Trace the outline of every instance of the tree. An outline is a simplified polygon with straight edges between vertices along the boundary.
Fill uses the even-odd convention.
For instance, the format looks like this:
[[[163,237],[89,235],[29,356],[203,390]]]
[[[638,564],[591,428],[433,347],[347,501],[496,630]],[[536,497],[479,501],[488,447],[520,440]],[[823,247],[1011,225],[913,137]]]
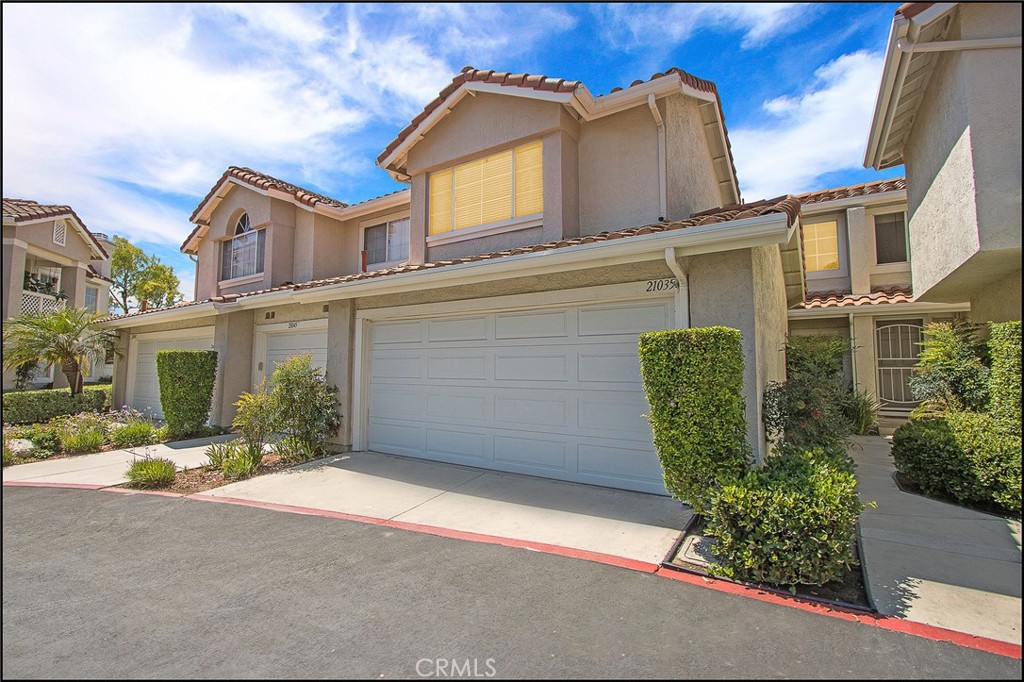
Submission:
[[[128,313],[133,299],[139,306],[144,301],[160,306],[172,305],[180,300],[181,296],[178,292],[180,281],[170,266],[161,262],[157,256],[147,254],[141,249],[123,237],[113,236],[114,247],[111,256],[111,272],[113,301],[123,312]]]
[[[85,309],[65,308],[46,313],[26,314],[5,321],[3,328],[3,366],[5,370],[16,370],[20,367],[44,361],[47,367],[58,364],[68,380],[72,395],[82,392],[84,376],[88,374],[92,363],[103,363],[107,352],[113,347],[117,332],[97,327],[95,322],[101,315],[94,314]]]

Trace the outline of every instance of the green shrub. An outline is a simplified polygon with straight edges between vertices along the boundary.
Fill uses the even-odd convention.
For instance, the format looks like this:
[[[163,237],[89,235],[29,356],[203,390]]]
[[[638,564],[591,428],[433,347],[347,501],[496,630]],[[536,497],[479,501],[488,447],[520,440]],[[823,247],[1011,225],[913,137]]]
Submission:
[[[788,449],[768,459],[762,468],[750,472],[738,481],[725,485],[715,496],[707,519],[706,534],[714,538],[712,550],[716,558],[715,572],[736,579],[782,586],[805,584],[822,585],[840,576],[857,562],[853,552],[858,516],[864,507],[857,498],[855,478],[832,453],[819,449],[811,450]]]
[[[64,452],[73,454],[98,452],[105,444],[105,439],[103,433],[98,431],[85,431],[81,432],[74,432],[66,435],[61,438],[61,445]]]
[[[220,465],[221,471],[225,478],[232,480],[247,478],[257,473],[262,459],[261,455],[246,443],[236,440],[225,444],[227,447]]]
[[[1022,413],[1021,393],[1022,389],[1021,376],[1021,356],[1022,352],[1021,329],[1021,320],[990,324],[989,353],[991,360],[990,390],[991,398],[990,408],[993,415],[1008,428],[1012,429],[1017,435],[1021,435]]]
[[[299,453],[311,452],[313,457],[326,451],[326,439],[336,434],[340,426],[335,387],[327,387],[324,371],[313,365],[311,355],[306,354],[289,357],[278,365],[272,376],[272,392],[276,410],[276,429],[286,433],[299,444]]]
[[[4,438],[2,446],[2,466],[6,467],[14,464],[15,459],[14,454],[10,451],[8,447],[7,440]]]
[[[110,405],[110,385],[99,387],[85,387],[82,393],[72,396],[69,389],[50,389],[31,391],[9,391],[3,393],[3,418],[6,423],[22,424],[46,422],[55,417],[89,411],[105,411]]]
[[[892,452],[897,470],[909,477],[926,494],[949,497],[960,503],[993,503],[1019,515],[1021,508],[1021,437],[1004,428],[998,420],[988,413],[949,413],[945,418],[907,422],[894,433]]]
[[[959,410],[985,411],[989,398],[989,370],[986,366],[987,350],[985,343],[979,339],[979,325],[958,319],[951,322],[938,322],[927,325],[915,375],[909,381],[914,397],[924,403],[924,409],[933,414]]]
[[[878,424],[877,419],[881,404],[869,393],[859,391],[855,391],[846,403],[846,415],[851,425],[852,432],[857,435],[869,435]]]
[[[786,347],[787,379],[785,383],[770,382],[764,394],[762,417],[768,434],[788,445],[798,447],[830,446],[844,442],[853,432],[851,394],[844,373],[844,356],[850,352],[850,343],[843,337],[836,335],[788,336]]]
[[[155,444],[158,440],[158,430],[152,423],[144,420],[136,420],[110,430],[110,441],[116,448],[127,448]]]
[[[61,451],[61,443],[60,434],[56,426],[52,426],[44,424],[40,424],[28,428],[24,436],[30,440],[38,448],[34,456],[38,457],[41,450],[51,454]]]
[[[238,431],[245,446],[250,452],[250,458],[258,465],[263,453],[264,448],[269,442],[270,438],[274,431],[277,419],[277,405],[272,394],[266,391],[266,382],[262,380],[254,393],[247,392],[242,394],[234,404],[238,408],[232,422],[232,426]]]
[[[130,466],[125,475],[132,487],[145,488],[167,487],[173,483],[177,472],[175,464],[171,460],[158,458],[136,459]]]
[[[708,327],[643,333],[639,339],[639,354],[644,386],[649,406],[655,448],[664,471],[666,489],[676,498],[690,502],[699,514],[705,510],[714,492],[722,483],[741,476],[748,466],[749,447],[746,442],[743,389],[744,360],[739,330],[723,327]]]
[[[232,442],[223,442],[219,443],[213,443],[208,446],[204,454],[208,457],[209,464],[215,468],[221,469],[225,460],[230,453],[232,448]]]
[[[290,462],[306,462],[317,458],[322,452],[305,441],[297,437],[288,435],[282,438],[274,447],[274,451],[283,459]]]
[[[206,424],[210,412],[217,365],[217,353],[213,351],[173,350],[162,350],[157,352],[156,360],[160,391],[161,406],[170,436],[174,438],[186,438],[198,432]]]

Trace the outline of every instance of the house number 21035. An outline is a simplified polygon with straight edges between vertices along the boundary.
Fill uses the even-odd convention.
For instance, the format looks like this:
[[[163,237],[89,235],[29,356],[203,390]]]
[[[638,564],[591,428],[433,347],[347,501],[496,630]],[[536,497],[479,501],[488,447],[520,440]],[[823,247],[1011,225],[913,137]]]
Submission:
[[[674,290],[678,290],[680,286],[678,280],[674,279],[659,279],[655,280],[649,280],[646,284],[646,292],[658,292]]]

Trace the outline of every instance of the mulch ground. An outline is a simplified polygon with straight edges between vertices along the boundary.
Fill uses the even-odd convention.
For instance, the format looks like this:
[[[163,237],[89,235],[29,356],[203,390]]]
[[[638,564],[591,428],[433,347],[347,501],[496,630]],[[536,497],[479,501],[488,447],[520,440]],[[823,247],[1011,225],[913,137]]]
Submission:
[[[210,465],[179,471],[174,480],[169,486],[154,488],[149,490],[169,492],[186,495],[202,492],[238,481],[225,478],[220,470]],[[286,470],[299,463],[284,460],[275,455],[269,454],[264,456],[260,467],[254,477]],[[123,487],[131,487],[128,483]]]

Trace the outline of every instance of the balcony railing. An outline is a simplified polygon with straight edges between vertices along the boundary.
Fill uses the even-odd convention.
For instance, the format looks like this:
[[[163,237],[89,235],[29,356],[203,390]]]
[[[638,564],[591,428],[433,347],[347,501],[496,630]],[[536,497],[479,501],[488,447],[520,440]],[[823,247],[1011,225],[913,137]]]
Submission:
[[[46,313],[61,309],[65,307],[65,301],[57,298],[51,295],[28,291],[23,291],[20,308],[21,314],[27,314]]]

